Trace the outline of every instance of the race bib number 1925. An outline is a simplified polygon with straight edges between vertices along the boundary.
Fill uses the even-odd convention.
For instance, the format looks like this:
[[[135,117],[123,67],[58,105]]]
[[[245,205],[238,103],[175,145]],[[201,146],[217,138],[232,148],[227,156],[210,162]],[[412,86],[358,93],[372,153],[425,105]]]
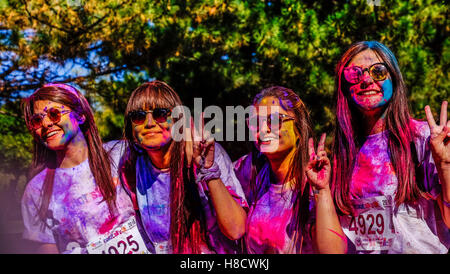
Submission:
[[[87,245],[87,249],[88,253],[93,254],[145,254],[149,253],[141,236],[138,229],[135,217],[131,217],[128,221],[113,229],[109,232],[101,237],[91,242]]]
[[[393,241],[395,237],[395,233],[392,221],[392,196],[380,196],[374,197],[358,199],[352,201],[355,212],[355,216],[345,216],[340,220],[344,231],[347,236],[353,243],[358,251],[388,250],[392,247]]]

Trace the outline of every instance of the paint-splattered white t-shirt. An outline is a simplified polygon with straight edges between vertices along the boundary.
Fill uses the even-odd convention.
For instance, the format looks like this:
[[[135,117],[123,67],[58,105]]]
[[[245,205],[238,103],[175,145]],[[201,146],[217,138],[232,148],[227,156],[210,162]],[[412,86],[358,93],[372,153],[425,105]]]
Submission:
[[[169,231],[170,227],[170,173],[159,170],[153,166],[148,156],[144,156],[138,157],[136,166],[137,170],[136,175],[136,193],[137,201],[145,230],[154,246],[153,252],[158,253],[172,253],[172,249],[170,243],[170,235]],[[220,230],[218,226],[214,208],[210,199],[208,192],[202,185],[198,185],[199,194],[206,218],[207,236],[212,250],[205,246],[201,249],[203,253],[207,253],[230,254],[239,253],[240,249],[239,241],[233,241],[227,238]],[[234,173],[231,161],[223,148],[217,143],[215,143],[215,162],[219,167],[221,174],[220,178],[234,199],[244,208],[248,207],[241,187]]]
[[[310,231],[312,223],[314,219],[314,201],[310,202],[310,217],[302,234],[301,229],[295,229],[298,218],[294,216],[293,207],[296,196],[295,192],[286,185],[280,184],[273,184],[270,180],[270,166],[268,161],[260,170],[256,178],[257,185],[261,186],[258,191],[260,195],[254,195],[249,185],[251,173],[251,155],[247,154],[234,162],[236,174],[241,183],[250,206],[250,210],[247,219],[245,240],[247,252],[253,254],[288,254],[299,253],[308,254],[313,253],[313,249]],[[260,197],[255,202],[251,199],[256,196]]]
[[[47,213],[47,218],[45,223],[38,218],[43,183],[48,169],[45,169],[35,176],[27,185],[22,199],[22,212],[25,228],[23,234],[23,238],[42,243],[56,244],[61,253],[87,253],[86,245],[111,231],[112,229],[134,217],[135,213],[130,199],[118,182],[117,175],[117,166],[120,154],[112,150],[111,154],[112,166],[112,173],[117,192],[116,202],[117,210],[116,216],[111,216],[106,202],[102,201],[103,197],[100,190],[96,184],[87,159],[77,166],[70,168],[57,168],[55,172],[54,186]],[[106,151],[114,142],[114,141],[104,145]]]
[[[418,166],[416,176],[417,183],[421,185],[423,190],[430,194],[431,199],[420,198],[416,205],[407,206],[402,203],[398,208],[394,204],[394,199],[397,189],[398,181],[389,156],[388,141],[388,135],[387,131],[368,136],[364,144],[358,153],[350,185],[350,195],[362,214],[358,214],[353,220],[351,216],[342,216],[340,220],[344,231],[349,239],[349,253],[395,253],[399,254],[410,253],[447,253],[450,246],[450,233],[442,219],[442,215],[435,199],[439,195],[441,188],[429,145],[430,132],[427,123],[411,120],[417,136],[413,141],[416,149]]]

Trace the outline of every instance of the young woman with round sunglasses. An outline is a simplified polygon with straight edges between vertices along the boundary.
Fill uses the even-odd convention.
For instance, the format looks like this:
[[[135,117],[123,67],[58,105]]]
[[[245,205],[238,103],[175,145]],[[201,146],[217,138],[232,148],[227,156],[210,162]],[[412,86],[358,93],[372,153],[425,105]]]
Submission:
[[[123,251],[134,253],[146,252],[144,243],[136,227],[135,213],[130,199],[120,185],[118,180],[117,167],[120,156],[116,151],[107,152],[108,146],[103,147],[94,120],[93,113],[87,101],[81,93],[71,86],[64,84],[47,84],[37,90],[22,103],[26,124],[34,138],[34,148],[30,182],[27,185],[22,200],[22,213],[25,229],[23,234],[24,238],[40,243],[37,253],[118,253]],[[110,241],[105,241],[118,230],[123,231],[122,235]],[[123,248],[116,245],[121,239],[124,243]]]
[[[450,121],[447,121],[447,102],[442,103],[440,125],[436,124],[428,106],[425,109],[428,123],[413,119],[408,108],[406,89],[395,55],[384,45],[376,41],[354,43],[343,55],[337,65],[335,73],[336,123],[333,150],[333,168],[332,186],[335,202],[341,215],[341,224],[349,240],[349,253],[447,253],[450,246],[450,207],[450,145],[448,141],[450,134]]]
[[[291,90],[277,85],[263,90],[254,98],[253,103],[254,111],[247,120],[248,126],[255,142],[252,152],[238,159],[234,164],[236,174],[242,185],[250,208],[246,224],[245,246],[248,253],[344,253],[346,248],[345,236],[342,231],[333,203],[329,184],[331,168],[329,160],[325,151],[325,133],[321,138],[315,151],[309,116],[306,107],[298,96]]]
[[[243,209],[247,207],[241,187],[233,172],[231,161],[222,147],[206,136],[196,139],[188,138],[180,141],[173,138],[173,127],[182,117],[173,115],[174,108],[183,106],[179,96],[170,86],[163,82],[155,80],[142,85],[132,92],[126,109],[124,134],[127,146],[121,166],[121,178],[128,191],[141,218],[151,253],[239,253],[238,239],[244,234],[246,213]]]

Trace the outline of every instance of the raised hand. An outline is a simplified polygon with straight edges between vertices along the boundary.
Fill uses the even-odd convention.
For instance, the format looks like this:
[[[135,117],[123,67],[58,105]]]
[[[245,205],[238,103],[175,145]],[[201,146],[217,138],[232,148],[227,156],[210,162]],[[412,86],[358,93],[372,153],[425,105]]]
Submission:
[[[432,154],[434,160],[437,165],[450,165],[450,120],[447,120],[447,110],[448,102],[444,101],[441,106],[440,119],[438,126],[435,121],[432,113],[429,106],[425,106],[425,112],[427,120],[430,130],[430,143]]]
[[[200,119],[201,123],[200,124],[200,129],[196,129],[194,124],[191,121],[192,135],[192,158],[195,164],[198,166],[202,165],[201,161],[203,158],[203,167],[207,169],[213,165],[214,161],[215,140],[214,139],[209,132],[204,129],[204,125],[203,112]]]
[[[325,149],[325,144],[326,134],[324,133],[321,137],[317,149],[317,154],[314,148],[314,142],[312,138],[309,139],[308,145],[309,161],[306,168],[306,175],[310,182],[313,187],[318,190],[326,188],[329,184],[331,168],[330,160],[328,158]]]

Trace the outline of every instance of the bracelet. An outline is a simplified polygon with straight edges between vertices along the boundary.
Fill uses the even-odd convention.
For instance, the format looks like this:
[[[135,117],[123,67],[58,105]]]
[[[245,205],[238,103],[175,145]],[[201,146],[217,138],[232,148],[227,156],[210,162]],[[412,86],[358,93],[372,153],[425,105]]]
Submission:
[[[208,190],[207,186],[207,182],[213,179],[219,179],[221,175],[221,172],[219,166],[214,162],[212,166],[210,168],[206,169],[204,166],[204,161],[203,157],[200,161],[199,169],[198,167],[197,171],[196,182],[198,184],[202,184],[206,191],[207,190]]]

